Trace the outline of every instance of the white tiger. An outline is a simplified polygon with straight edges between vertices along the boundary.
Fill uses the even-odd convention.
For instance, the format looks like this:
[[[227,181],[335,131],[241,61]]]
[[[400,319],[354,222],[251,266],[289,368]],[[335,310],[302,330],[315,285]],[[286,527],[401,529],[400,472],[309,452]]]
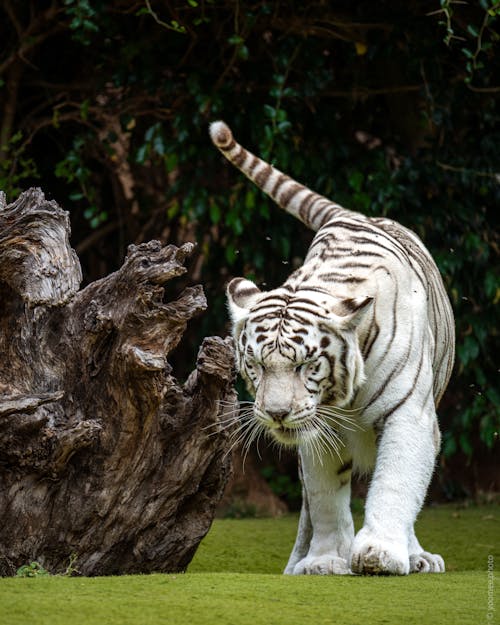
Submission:
[[[443,557],[424,551],[416,537],[413,526],[425,497],[441,441],[435,410],[450,378],[454,357],[454,318],[438,269],[420,239],[412,232],[387,218],[370,218],[343,208],[306,188],[238,145],[227,125],[219,120],[209,127],[212,140],[226,158],[286,210],[317,232],[303,264],[280,287],[264,293],[251,281],[236,277],[228,284],[227,293],[240,372],[255,399],[252,420],[255,430],[264,430],[281,444],[298,446],[303,490],[303,500],[297,537],[285,574],[407,574],[411,572],[444,572]],[[351,472],[374,470],[366,502],[364,525],[355,536],[350,508]]]

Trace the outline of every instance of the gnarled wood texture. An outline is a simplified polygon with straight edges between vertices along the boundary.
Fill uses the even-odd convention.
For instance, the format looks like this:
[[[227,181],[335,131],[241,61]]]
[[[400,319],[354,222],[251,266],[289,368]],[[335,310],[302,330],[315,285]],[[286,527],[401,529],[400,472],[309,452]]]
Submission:
[[[209,527],[230,472],[226,434],[219,425],[220,415],[236,402],[233,381],[234,360],[231,342],[215,337],[205,339],[199,351],[196,368],[182,387],[175,379],[166,357],[180,340],[189,320],[207,307],[201,286],[186,288],[176,301],[164,302],[164,284],[185,272],[183,264],[194,244],[162,246],[158,241],[130,247],[124,264],[117,272],[80,290],[81,272],[79,262],[69,243],[69,217],[55,202],[46,200],[40,189],[30,189],[8,206],[0,193],[0,575],[12,575],[20,565],[36,560],[50,572],[64,571],[74,553],[77,571],[87,575],[184,570]]]

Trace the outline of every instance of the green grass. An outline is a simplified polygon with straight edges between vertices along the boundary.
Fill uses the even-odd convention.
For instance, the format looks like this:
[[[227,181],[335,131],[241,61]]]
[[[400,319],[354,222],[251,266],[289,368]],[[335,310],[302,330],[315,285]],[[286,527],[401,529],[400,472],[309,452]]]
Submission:
[[[418,525],[418,535],[426,548],[440,552],[444,557],[449,571],[444,575],[412,575],[404,578],[374,577],[290,577],[280,575],[293,542],[297,518],[292,516],[278,519],[217,520],[203,542],[186,574],[92,578],[43,577],[28,579],[0,579],[0,625],[147,625],[167,623],[171,625],[266,625],[375,624],[493,625],[500,610],[498,600],[493,620],[487,620],[488,600],[487,558],[492,554],[496,566],[500,566],[500,511],[496,506],[480,506],[459,510],[447,507],[424,510]]]
[[[297,517],[291,515],[280,519],[247,519],[243,520],[225,519],[215,521],[209,533],[201,544],[189,568],[189,572],[234,572],[280,574],[283,569],[294,541],[297,525]],[[473,506],[461,509],[454,506],[443,506],[424,509],[416,525],[417,536],[426,550],[439,553],[443,556],[448,571],[486,571],[488,554],[497,554],[500,567],[500,507],[492,506]],[[362,526],[362,514],[354,514],[356,529]]]

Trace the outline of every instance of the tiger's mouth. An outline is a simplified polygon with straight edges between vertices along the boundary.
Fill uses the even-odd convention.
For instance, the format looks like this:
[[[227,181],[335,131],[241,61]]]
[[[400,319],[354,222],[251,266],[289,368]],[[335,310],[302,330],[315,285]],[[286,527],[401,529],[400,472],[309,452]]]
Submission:
[[[309,441],[316,436],[317,432],[314,428],[308,428],[305,431],[303,428],[291,427],[281,424],[280,426],[269,429],[269,434],[278,442],[283,445],[290,446],[298,446],[298,445]]]
[[[300,447],[308,451],[321,462],[322,457],[326,454],[341,454],[341,449],[346,443],[341,430],[342,426],[350,430],[359,427],[355,420],[358,410],[345,410],[335,407],[318,405],[313,414],[305,409],[300,413],[295,413],[292,417],[278,421],[276,418],[272,419],[253,405],[253,415],[246,414],[251,423],[241,426],[249,431],[249,441],[256,440],[262,434],[279,446],[294,448]]]
[[[271,436],[279,442],[283,444],[292,446],[296,445],[300,442],[298,434],[300,434],[297,431],[291,428],[282,425],[278,427],[271,429],[270,432]]]

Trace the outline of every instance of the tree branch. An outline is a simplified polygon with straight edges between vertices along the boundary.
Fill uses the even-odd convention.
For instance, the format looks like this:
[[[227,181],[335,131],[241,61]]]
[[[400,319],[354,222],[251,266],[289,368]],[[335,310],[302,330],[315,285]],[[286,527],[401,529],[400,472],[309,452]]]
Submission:
[[[463,167],[455,166],[437,161],[436,162],[437,166],[446,171],[450,171],[458,173],[465,173],[473,175],[480,177],[487,177],[495,179],[500,182],[500,172],[489,172],[479,171]]]
[[[19,38],[21,38],[22,32],[22,26],[15,12],[10,0],[4,0],[3,7],[14,27]]]

